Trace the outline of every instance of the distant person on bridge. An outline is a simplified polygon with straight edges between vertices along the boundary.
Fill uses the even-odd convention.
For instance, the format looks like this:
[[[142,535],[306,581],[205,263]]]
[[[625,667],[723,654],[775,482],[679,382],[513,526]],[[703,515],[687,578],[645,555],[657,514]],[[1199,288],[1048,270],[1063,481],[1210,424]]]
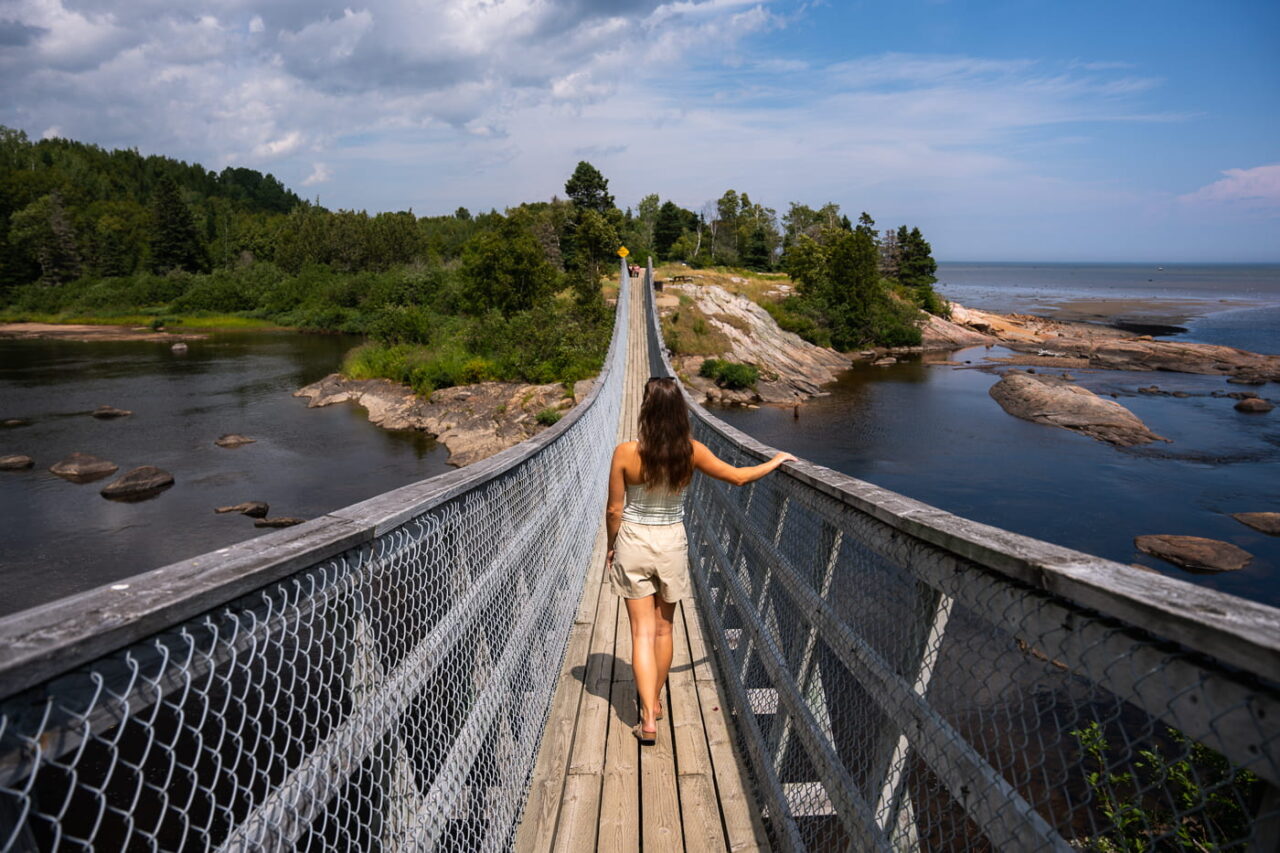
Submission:
[[[664,716],[659,700],[673,656],[672,625],[675,603],[690,595],[686,534],[683,525],[683,497],[695,470],[738,486],[755,481],[796,457],[784,452],[759,465],[737,468],[718,459],[706,446],[692,438],[687,407],[675,378],[650,378],[646,384],[639,417],[639,440],[619,443],[612,458],[606,514],[607,548],[605,571],[615,593],[625,599],[631,626],[634,676],[640,703],[640,723],[631,730],[641,743],[652,744],[656,739],[656,722]]]

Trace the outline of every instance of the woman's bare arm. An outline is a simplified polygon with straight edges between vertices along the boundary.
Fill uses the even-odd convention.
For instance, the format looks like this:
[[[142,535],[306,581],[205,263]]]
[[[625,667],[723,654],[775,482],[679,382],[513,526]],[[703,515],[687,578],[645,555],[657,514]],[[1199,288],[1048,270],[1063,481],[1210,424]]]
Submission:
[[[626,442],[615,447],[610,469],[606,515],[607,549],[606,568],[611,564],[617,535],[620,527],[625,500],[625,490],[624,467],[631,451]]]
[[[707,447],[697,440],[692,440],[693,450],[693,464],[695,469],[717,479],[739,486],[758,480],[773,471],[786,461],[795,461],[796,457],[790,453],[780,452],[768,461],[754,466],[735,467],[719,459]]]

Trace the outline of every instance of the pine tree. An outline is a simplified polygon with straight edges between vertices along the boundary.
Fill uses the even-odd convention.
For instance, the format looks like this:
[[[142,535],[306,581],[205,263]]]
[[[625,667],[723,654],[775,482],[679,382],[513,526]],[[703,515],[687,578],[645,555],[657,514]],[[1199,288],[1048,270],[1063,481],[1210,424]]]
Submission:
[[[659,258],[668,258],[672,247],[679,238],[683,230],[683,223],[684,217],[680,208],[674,202],[667,200],[659,209],[653,229],[653,250]]]
[[[931,254],[931,246],[923,237],[918,227],[912,228],[910,232],[906,232],[906,227],[902,226],[899,230],[898,237],[900,244],[901,257],[899,278],[902,284],[915,288],[929,287],[937,281],[935,274],[937,265]]]
[[[768,243],[765,227],[761,224],[756,226],[748,237],[742,256],[742,262],[748,269],[766,271],[770,268],[771,254]]]
[[[150,238],[151,264],[153,270],[160,272],[176,269],[197,272],[207,269],[208,263],[205,249],[200,240],[195,223],[190,211],[182,199],[177,186],[170,178],[164,177],[158,184],[152,204],[152,217]]]
[[[586,161],[580,161],[573,174],[565,184],[565,191],[570,200],[581,210],[593,210],[602,214],[614,207],[614,198],[608,192],[608,181],[596,168]]]

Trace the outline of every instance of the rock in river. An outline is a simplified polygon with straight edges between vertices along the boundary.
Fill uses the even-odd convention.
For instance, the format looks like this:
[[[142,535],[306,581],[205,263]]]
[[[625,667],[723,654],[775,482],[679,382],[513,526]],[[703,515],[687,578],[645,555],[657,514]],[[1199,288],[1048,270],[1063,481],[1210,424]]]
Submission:
[[[279,517],[277,518],[260,518],[255,521],[254,526],[260,528],[281,528],[304,523],[305,519],[293,517]]]
[[[9,418],[0,422],[0,426],[7,428],[25,426],[30,424],[29,420],[22,418]]]
[[[1195,571],[1214,572],[1238,570],[1246,566],[1252,559],[1252,555],[1240,548],[1227,542],[1200,537],[1176,535],[1145,535],[1136,537],[1134,543],[1139,550],[1184,568]]]
[[[240,434],[227,434],[220,437],[214,441],[215,445],[226,448],[234,448],[242,446],[249,443],[253,443],[257,440]]]
[[[1264,413],[1269,412],[1275,407],[1269,401],[1255,397],[1250,397],[1239,400],[1234,407],[1237,411],[1245,413]]]
[[[170,473],[154,466],[142,466],[131,470],[106,486],[100,491],[104,497],[126,499],[145,499],[174,484],[174,478]]]
[[[1231,514],[1233,518],[1250,527],[1272,536],[1280,536],[1280,512],[1243,512]]]
[[[23,455],[7,455],[5,456],[0,456],[0,470],[23,470],[32,468],[35,462],[31,457]]]
[[[1119,403],[1101,398],[1086,389],[1050,376],[1030,375],[1017,371],[1010,371],[989,390],[990,395],[1010,414],[1037,423],[1069,429],[1118,446],[1130,446],[1167,440],[1154,433],[1138,418]]]
[[[235,505],[219,507],[215,509],[215,513],[240,513],[253,518],[265,518],[269,510],[269,506],[266,502],[250,501]]]
[[[51,472],[72,482],[81,483],[87,483],[107,476],[117,471],[119,466],[112,462],[79,452],[76,452],[50,467]]]
[[[113,419],[128,416],[132,414],[132,410],[125,410],[107,405],[100,406],[91,413],[93,417],[100,419]]]

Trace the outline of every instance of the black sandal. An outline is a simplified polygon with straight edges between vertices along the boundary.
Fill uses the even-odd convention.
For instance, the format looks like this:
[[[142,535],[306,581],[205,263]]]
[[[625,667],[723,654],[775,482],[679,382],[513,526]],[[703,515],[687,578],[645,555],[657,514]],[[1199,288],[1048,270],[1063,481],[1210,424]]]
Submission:
[[[657,732],[645,732],[643,729],[643,724],[639,723],[632,727],[631,732],[642,745],[654,745],[656,742]]]

